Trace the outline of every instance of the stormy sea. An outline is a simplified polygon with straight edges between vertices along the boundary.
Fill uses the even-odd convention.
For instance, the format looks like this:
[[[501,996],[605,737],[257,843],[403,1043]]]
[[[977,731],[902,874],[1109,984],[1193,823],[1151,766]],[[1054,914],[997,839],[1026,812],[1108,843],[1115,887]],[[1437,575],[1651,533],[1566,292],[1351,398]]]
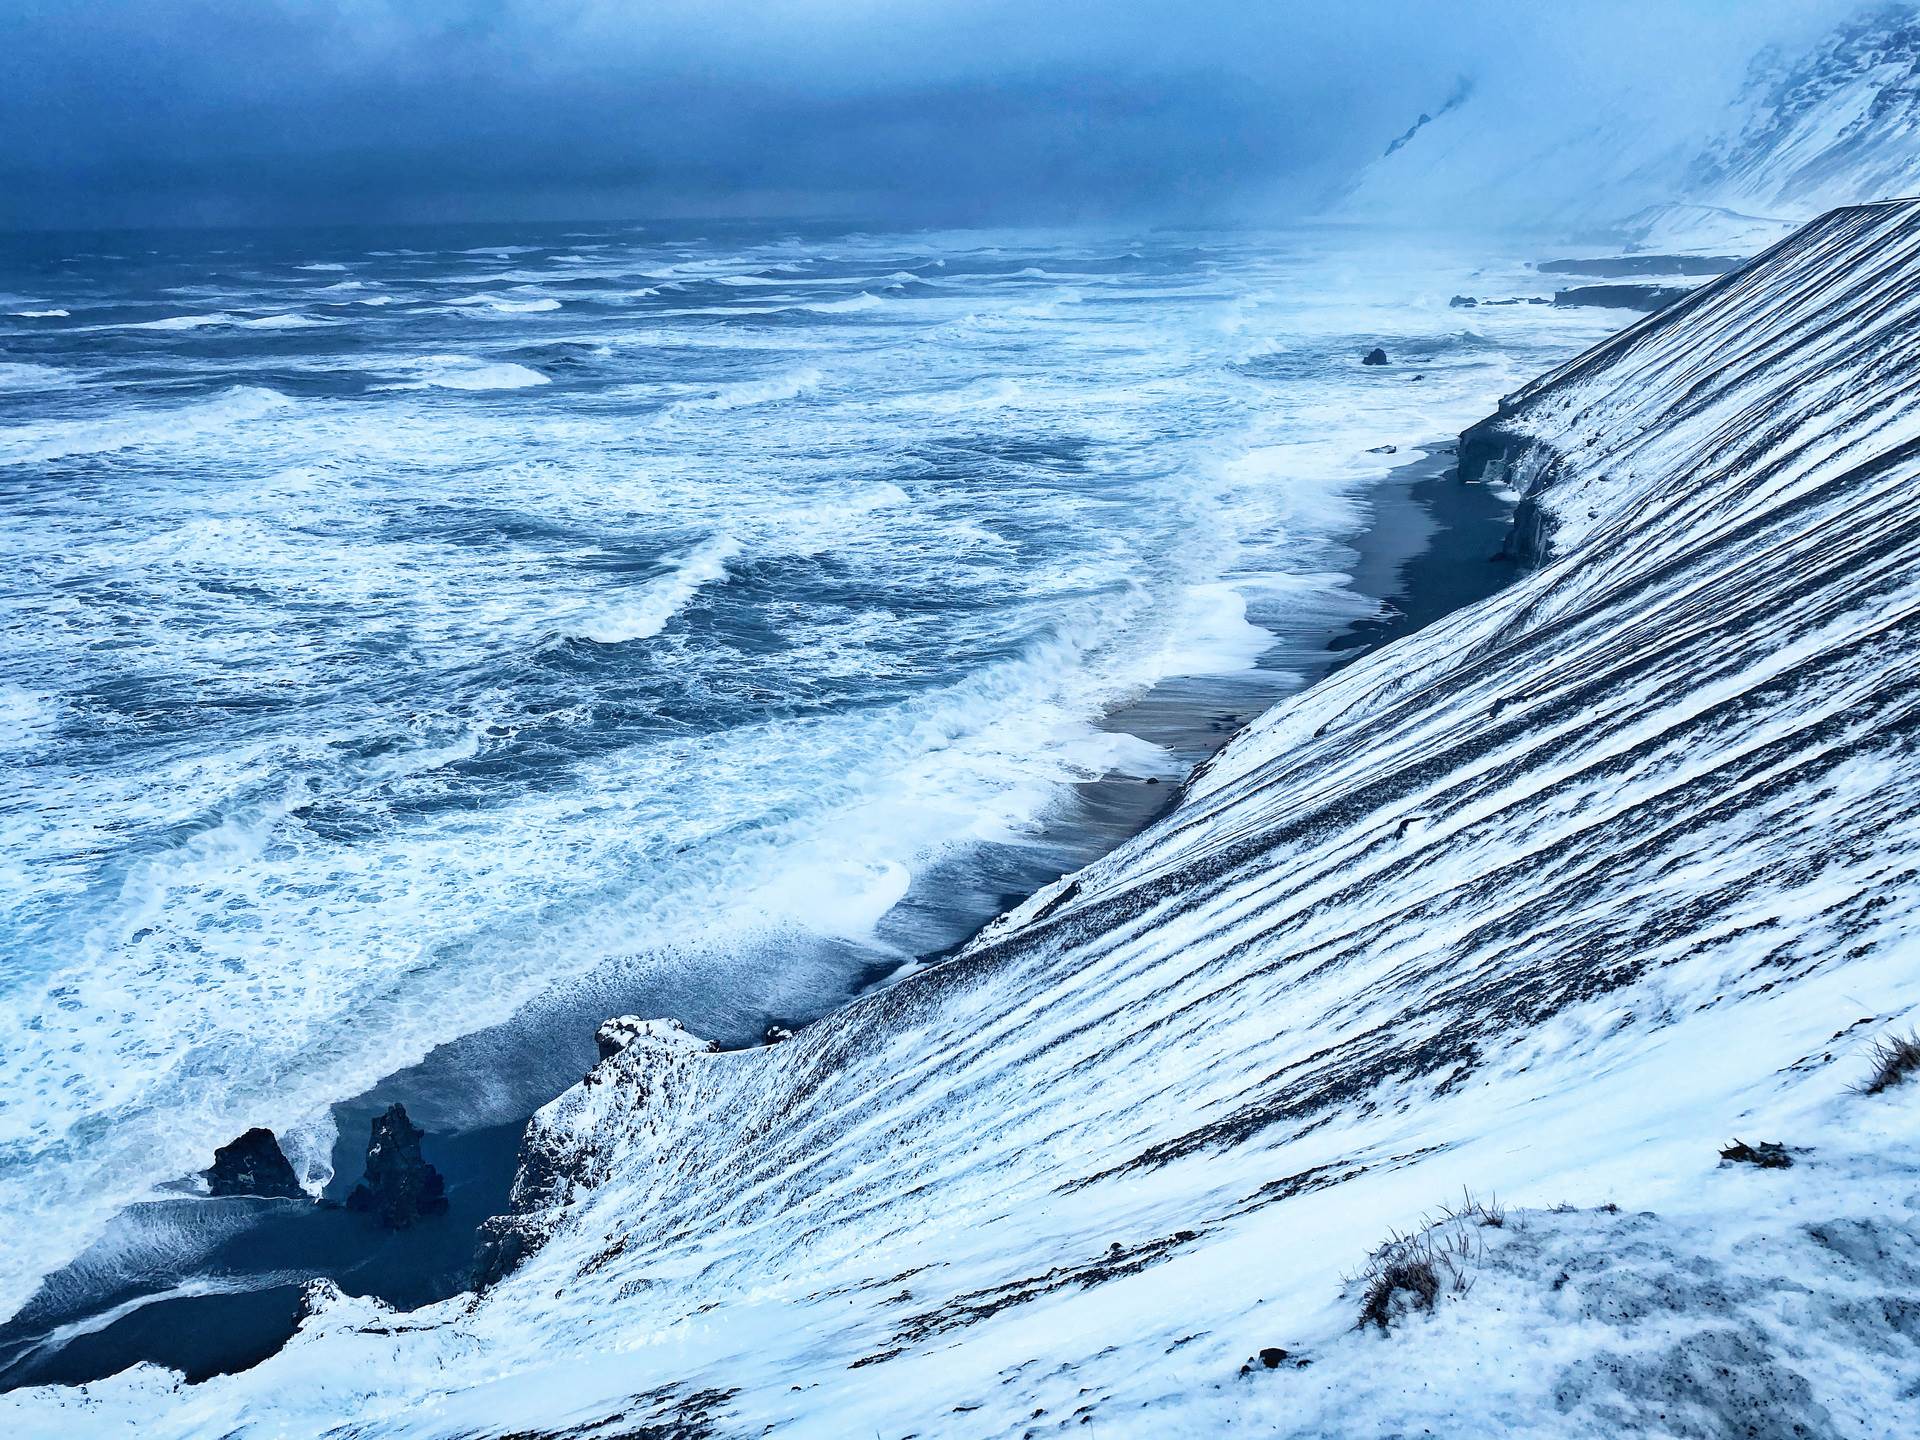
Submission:
[[[1382,615],[1391,586],[1353,583],[1380,478],[1621,317],[1536,304],[1449,305],[1458,289],[1519,301],[1552,294],[1522,263],[1317,234],[874,232],[775,226],[552,227],[8,236],[0,253],[0,875],[0,1215],[0,1314],[33,1354],[168,1297],[287,1289],[320,1270],[356,1283],[337,1249],[232,1259],[260,1208],[194,1200],[213,1150],[253,1125],[273,1128],[306,1186],[331,1195],[356,1177],[370,1112],[402,1098],[476,1220],[503,1196],[520,1124],[593,1062],[593,1026],[610,1013],[671,1016],[730,1047],[806,1021],[962,940],[988,918],[1135,831],[1239,724],[1336,663],[1342,631]],[[471,1227],[422,1273],[360,1283],[416,1303],[454,1289]]]

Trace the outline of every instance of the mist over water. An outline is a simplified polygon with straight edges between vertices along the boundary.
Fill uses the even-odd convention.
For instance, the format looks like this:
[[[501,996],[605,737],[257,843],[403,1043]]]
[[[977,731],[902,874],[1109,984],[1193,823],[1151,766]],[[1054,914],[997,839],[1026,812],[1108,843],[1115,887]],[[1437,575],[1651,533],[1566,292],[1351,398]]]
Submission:
[[[1303,236],[974,233],[867,234],[748,225],[677,230],[556,227],[17,239],[0,265],[0,746],[0,865],[0,1208],[13,1235],[0,1297],[8,1311],[122,1204],[194,1169],[247,1125],[275,1126],[313,1179],[328,1173],[328,1107],[446,1042],[565,996],[644,993],[709,1036],[744,1044],[769,1015],[817,1015],[881,968],[950,941],[915,882],[986,848],[1034,845],[1088,779],[1178,777],[1184,761],[1098,720],[1161,679],[1276,665],[1360,605],[1341,579],[1356,484],[1388,463],[1369,449],[1430,439],[1605,321],[1519,306],[1466,318],[1445,305],[1479,257],[1344,254]],[[554,1077],[504,1073],[473,1059],[438,1120],[487,1124],[546,1099]],[[1381,372],[1356,365],[1377,340],[1404,362]]]

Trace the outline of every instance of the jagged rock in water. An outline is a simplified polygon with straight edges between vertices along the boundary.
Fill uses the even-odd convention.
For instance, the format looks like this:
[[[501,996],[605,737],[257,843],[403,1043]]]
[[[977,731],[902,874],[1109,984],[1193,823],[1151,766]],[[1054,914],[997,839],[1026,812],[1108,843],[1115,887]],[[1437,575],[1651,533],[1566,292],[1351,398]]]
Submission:
[[[767,1025],[763,1039],[763,1044],[770,1046],[793,1038],[795,1031],[789,1027],[776,1023]]]
[[[406,1229],[420,1219],[447,1211],[443,1176],[423,1158],[421,1142],[425,1133],[413,1125],[401,1104],[396,1103],[372,1121],[365,1176],[347,1198],[347,1209],[371,1214],[388,1229]]]
[[[1363,357],[1362,364],[1368,366],[1384,366],[1389,364],[1389,357],[1383,347],[1375,347]]]
[[[261,1196],[275,1198],[306,1198],[306,1193],[272,1130],[255,1126],[230,1143],[216,1150],[213,1165],[204,1172],[211,1196]]]

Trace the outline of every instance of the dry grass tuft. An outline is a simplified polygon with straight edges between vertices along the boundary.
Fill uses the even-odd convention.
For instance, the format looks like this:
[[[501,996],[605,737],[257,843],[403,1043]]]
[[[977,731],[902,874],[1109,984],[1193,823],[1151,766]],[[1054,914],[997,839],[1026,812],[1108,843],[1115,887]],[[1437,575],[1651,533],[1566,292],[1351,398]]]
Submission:
[[[1892,1035],[1876,1044],[1870,1057],[1874,1067],[1873,1074],[1859,1089],[1861,1094],[1878,1095],[1920,1075],[1920,1031],[1904,1036]]]
[[[1504,1227],[1507,1215],[1497,1202],[1480,1202],[1466,1192],[1460,1205],[1441,1207],[1439,1217],[1411,1235],[1393,1233],[1372,1255],[1354,1282],[1362,1286],[1361,1311],[1355,1328],[1374,1325],[1384,1332],[1411,1313],[1433,1311],[1443,1293],[1464,1294],[1472,1287],[1472,1276],[1485,1250],[1479,1230]]]

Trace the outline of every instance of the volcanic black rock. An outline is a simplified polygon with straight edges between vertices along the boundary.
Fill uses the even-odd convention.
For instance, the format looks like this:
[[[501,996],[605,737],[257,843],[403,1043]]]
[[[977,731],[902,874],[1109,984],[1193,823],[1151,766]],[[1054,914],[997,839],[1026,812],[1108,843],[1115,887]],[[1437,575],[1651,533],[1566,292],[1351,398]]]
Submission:
[[[1369,366],[1386,366],[1389,362],[1389,358],[1383,347],[1375,347],[1363,357],[1362,364]]]
[[[216,1149],[213,1165],[205,1172],[210,1195],[218,1197],[244,1195],[278,1198],[305,1198],[305,1193],[272,1130],[254,1126],[233,1142]]]
[[[424,1132],[411,1123],[402,1105],[396,1103],[372,1121],[365,1177],[348,1196],[347,1209],[374,1215],[387,1229],[407,1229],[418,1219],[446,1212],[447,1206],[443,1176],[422,1157],[421,1142]]]

